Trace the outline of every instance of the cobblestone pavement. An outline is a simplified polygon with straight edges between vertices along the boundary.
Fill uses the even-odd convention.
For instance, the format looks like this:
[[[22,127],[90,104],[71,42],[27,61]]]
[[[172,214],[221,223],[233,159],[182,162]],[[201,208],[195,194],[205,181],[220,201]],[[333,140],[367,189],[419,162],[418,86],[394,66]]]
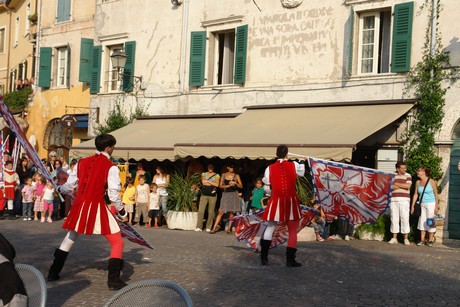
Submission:
[[[221,232],[214,235],[202,232],[171,230],[164,227],[159,229],[138,229],[154,245],[155,250],[146,249],[127,241],[125,245],[125,256],[126,264],[121,278],[129,282],[148,279],[164,279],[178,283],[188,292],[195,306],[422,306],[458,306],[460,302],[460,246],[445,246],[436,243],[434,247],[393,245],[384,242],[355,241],[299,242],[297,258],[304,264],[301,268],[285,268],[285,247],[279,247],[269,252],[270,265],[265,267],[259,265],[259,256],[246,247],[245,243],[237,242],[234,236]],[[48,306],[102,306],[115,293],[108,290],[106,285],[109,245],[102,236],[80,236],[71,252],[58,282],[48,283]],[[12,242],[17,252],[16,262],[30,264],[38,268],[45,276],[52,261],[54,248],[58,246],[66,233],[61,229],[62,221],[52,223],[26,222],[19,220],[0,220],[0,232]]]

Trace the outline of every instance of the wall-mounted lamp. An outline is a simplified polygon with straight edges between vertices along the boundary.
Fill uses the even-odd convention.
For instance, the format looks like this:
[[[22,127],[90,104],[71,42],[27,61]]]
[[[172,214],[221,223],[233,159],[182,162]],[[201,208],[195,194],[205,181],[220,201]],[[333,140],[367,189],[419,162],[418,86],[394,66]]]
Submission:
[[[171,3],[176,6],[178,6],[182,4],[183,2],[183,0],[171,0]]]
[[[130,76],[132,75],[127,74],[121,69],[125,67],[127,57],[125,52],[120,50],[117,50],[113,52],[111,56],[112,62],[113,67],[117,69],[118,75],[118,80],[123,82],[123,77],[132,77]],[[141,90],[145,90],[145,85],[142,84],[142,76],[132,76],[134,79],[139,81],[141,84]]]
[[[118,68],[117,69],[119,72],[123,66],[124,68],[126,61],[126,53],[123,51],[117,50],[115,51],[114,51],[110,57],[111,57],[114,68]]]

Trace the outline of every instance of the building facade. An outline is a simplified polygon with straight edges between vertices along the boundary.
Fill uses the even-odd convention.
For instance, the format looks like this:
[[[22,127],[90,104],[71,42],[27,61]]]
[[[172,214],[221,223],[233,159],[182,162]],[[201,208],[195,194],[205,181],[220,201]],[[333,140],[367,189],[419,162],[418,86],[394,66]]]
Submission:
[[[36,0],[11,0],[0,3],[0,96],[21,88],[24,81],[28,85],[32,82],[35,71],[35,50],[34,46],[36,29],[36,23],[34,19],[36,15]]]
[[[67,158],[70,147],[88,138],[87,131],[89,117],[97,120],[97,110],[91,110],[89,106],[89,88],[86,82],[80,82],[80,59],[81,37],[93,37],[95,26],[95,6],[94,2],[79,0],[48,0],[39,2],[39,37],[37,45],[39,52],[38,89],[29,108],[29,119],[30,127],[27,135],[34,135],[37,141],[37,149],[40,156],[47,157],[47,153],[52,150]],[[61,117],[67,114],[74,117],[76,123],[71,126],[62,126]]]
[[[94,130],[118,104],[128,115],[138,107],[151,115],[186,115],[240,113],[247,107],[282,106],[317,104],[326,106],[338,103],[345,105],[366,101],[371,104],[401,100],[411,101],[412,94],[405,90],[406,73],[421,59],[430,15],[422,0],[405,0],[285,1],[273,0],[257,1],[237,0],[224,2],[183,0],[167,1],[128,0],[97,0],[94,7],[77,5],[78,1],[52,1],[45,4],[57,9],[44,12],[40,52],[39,98],[34,99],[35,115],[45,123],[51,120],[50,110],[66,113],[65,106],[78,102],[89,101],[89,110],[99,110],[99,117],[89,117],[88,135],[94,135]],[[460,237],[460,195],[450,192],[452,182],[459,180],[455,149],[460,143],[458,132],[460,114],[459,83],[454,83],[447,92],[444,123],[436,141],[439,155],[443,157],[444,178],[441,182],[441,213],[448,217],[455,234],[451,236],[447,225],[441,237]],[[392,171],[395,162],[400,158],[401,135],[411,119],[410,112],[357,142],[352,159],[355,164]],[[457,33],[456,0],[442,0],[443,10],[438,21],[444,47],[450,53],[452,66],[460,66],[460,46]],[[63,48],[72,51],[70,73],[57,69],[63,60]],[[59,21],[59,16],[69,6],[71,13],[70,20]],[[116,62],[121,58],[127,61],[122,65]],[[265,120],[276,122],[277,117]],[[320,120],[308,117],[304,120]]]

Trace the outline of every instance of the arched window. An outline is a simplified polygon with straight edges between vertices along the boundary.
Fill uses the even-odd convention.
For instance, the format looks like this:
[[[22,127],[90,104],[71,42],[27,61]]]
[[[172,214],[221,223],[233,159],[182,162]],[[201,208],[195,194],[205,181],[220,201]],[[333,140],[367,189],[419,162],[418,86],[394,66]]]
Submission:
[[[60,119],[58,118],[52,120],[48,123],[46,128],[45,133],[43,140],[43,147],[49,151],[53,150],[56,151],[58,156],[62,156],[67,157],[69,149],[72,145],[72,129],[67,128],[61,125]]]

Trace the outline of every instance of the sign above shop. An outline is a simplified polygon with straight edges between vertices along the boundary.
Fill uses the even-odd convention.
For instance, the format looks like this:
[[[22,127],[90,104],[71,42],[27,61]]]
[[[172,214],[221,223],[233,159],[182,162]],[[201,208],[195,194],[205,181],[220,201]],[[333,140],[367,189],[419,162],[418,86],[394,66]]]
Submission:
[[[67,128],[72,128],[76,126],[78,122],[76,117],[75,116],[70,114],[65,114],[67,115],[62,116],[60,120],[61,125]]]

